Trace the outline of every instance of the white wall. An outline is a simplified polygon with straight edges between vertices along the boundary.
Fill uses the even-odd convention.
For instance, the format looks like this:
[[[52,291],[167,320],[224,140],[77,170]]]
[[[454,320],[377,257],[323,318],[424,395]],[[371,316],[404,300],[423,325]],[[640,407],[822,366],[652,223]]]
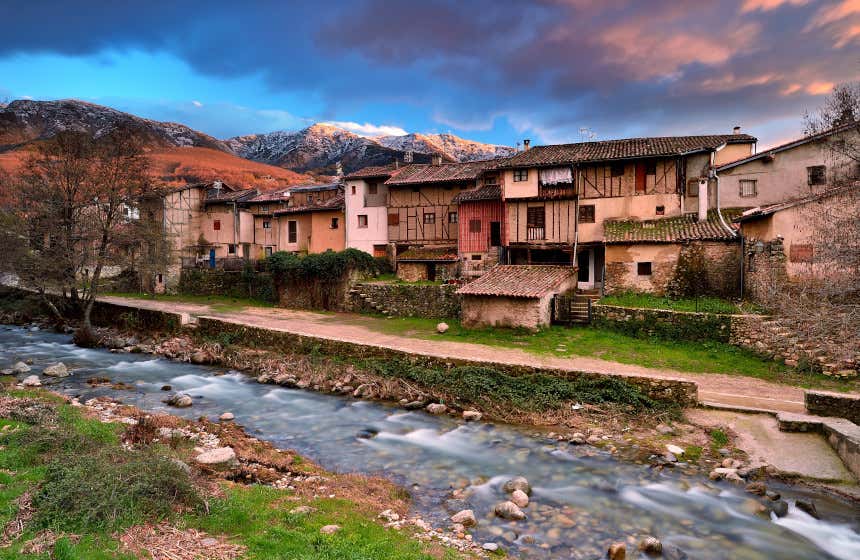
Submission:
[[[379,179],[376,195],[367,195],[368,181],[364,180],[347,180],[345,184],[346,240],[346,247],[358,249],[373,254],[373,245],[386,245],[388,241],[387,210],[385,203],[387,196],[387,188]],[[367,215],[367,228],[358,228],[358,215]],[[366,206],[365,202],[375,203],[379,206]]]

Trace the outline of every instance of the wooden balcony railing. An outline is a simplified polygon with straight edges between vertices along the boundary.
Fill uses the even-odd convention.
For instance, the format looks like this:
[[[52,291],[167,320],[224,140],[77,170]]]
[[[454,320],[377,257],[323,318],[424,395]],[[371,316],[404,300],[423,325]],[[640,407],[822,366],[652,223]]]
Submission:
[[[527,240],[530,241],[537,240],[541,240],[545,239],[545,227],[527,227]]]
[[[574,184],[557,184],[555,185],[539,185],[539,197],[547,199],[557,199],[574,198],[576,194],[576,190]]]

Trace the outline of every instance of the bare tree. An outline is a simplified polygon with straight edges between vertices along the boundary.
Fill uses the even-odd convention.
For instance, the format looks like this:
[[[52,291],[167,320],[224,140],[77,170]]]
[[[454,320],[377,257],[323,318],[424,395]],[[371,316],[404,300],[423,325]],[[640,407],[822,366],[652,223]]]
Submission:
[[[63,132],[38,147],[37,151],[27,160],[22,171],[14,181],[16,190],[11,203],[12,213],[26,228],[29,249],[23,258],[18,258],[14,268],[23,283],[38,290],[60,320],[64,316],[51,302],[48,293],[57,291],[82,312],[82,323],[76,334],[78,343],[89,344],[93,342],[91,315],[94,303],[99,293],[105,267],[119,260],[118,243],[124,229],[128,229],[127,210],[134,205],[136,198],[151,188],[147,172],[147,163],[139,143],[129,132],[119,129],[96,140],[82,133]]]
[[[836,128],[843,128],[846,133],[833,136],[824,140],[835,153],[860,164],[860,81],[837,84],[826,98],[822,106],[812,113],[805,113],[803,119],[805,135],[812,136]]]

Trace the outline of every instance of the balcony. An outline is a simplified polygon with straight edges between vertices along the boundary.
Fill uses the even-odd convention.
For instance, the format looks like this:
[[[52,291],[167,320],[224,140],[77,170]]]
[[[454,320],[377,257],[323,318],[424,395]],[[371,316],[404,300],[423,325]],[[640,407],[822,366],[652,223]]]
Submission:
[[[547,185],[539,184],[539,189],[538,196],[543,199],[571,199],[576,197],[576,189],[574,184],[570,183],[558,183],[560,184]]]
[[[545,238],[545,227],[541,227],[527,226],[527,241],[544,240]]]

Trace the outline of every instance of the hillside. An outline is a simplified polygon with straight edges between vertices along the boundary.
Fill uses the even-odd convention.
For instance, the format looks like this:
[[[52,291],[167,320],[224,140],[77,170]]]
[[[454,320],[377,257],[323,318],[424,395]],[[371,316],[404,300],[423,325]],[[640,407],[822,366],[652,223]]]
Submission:
[[[401,151],[411,150],[417,153],[441,153],[456,161],[471,161],[510,156],[515,153],[515,149],[507,146],[502,146],[477,142],[461,138],[451,134],[427,134],[413,133],[408,135],[398,136],[385,136],[376,138],[376,141],[384,146]]]

